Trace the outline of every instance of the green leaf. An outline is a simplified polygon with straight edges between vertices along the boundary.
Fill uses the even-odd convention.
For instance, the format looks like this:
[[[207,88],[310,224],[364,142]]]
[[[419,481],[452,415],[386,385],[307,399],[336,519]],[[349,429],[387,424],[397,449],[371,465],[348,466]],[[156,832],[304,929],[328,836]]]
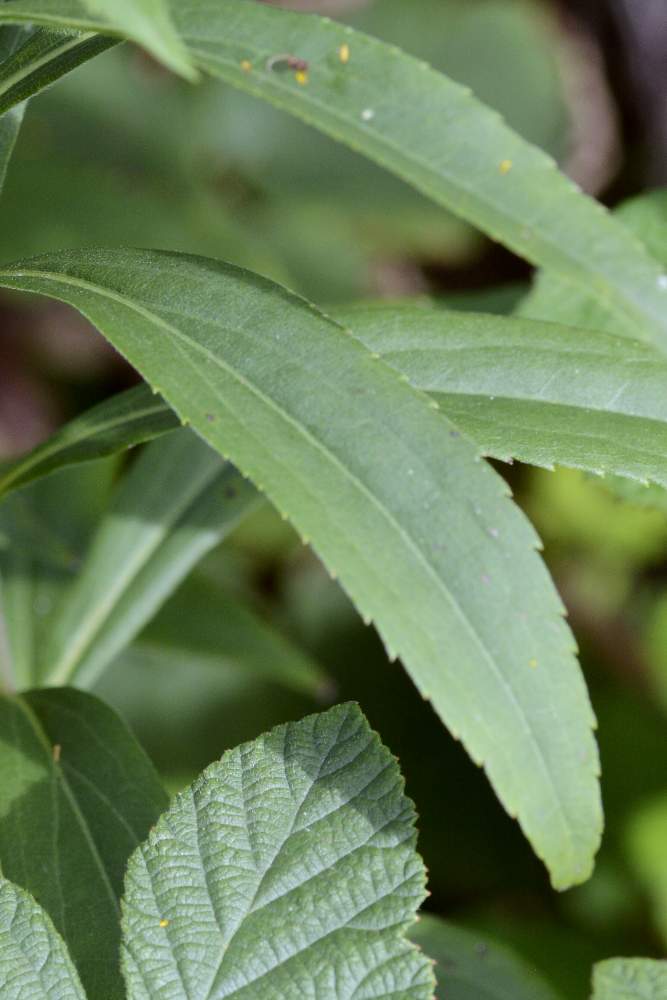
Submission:
[[[30,895],[0,876],[0,995],[6,1000],[86,1000],[79,978],[62,939],[56,931],[50,919]]]
[[[191,80],[197,80],[197,74],[185,48],[174,27],[166,0],[84,0],[86,8],[94,15],[99,15],[108,22],[109,27],[116,30],[142,45],[158,59],[175,72]]]
[[[179,0],[172,5],[172,18],[196,66],[239,88],[271,102],[359,151],[529,260],[604,301],[634,337],[653,339],[667,351],[667,276],[639,242],[598,203],[584,195],[556,169],[555,161],[511,131],[494,112],[474,99],[470,92],[402,51],[330,20],[236,0]],[[0,8],[0,22],[24,21],[89,30],[109,30],[108,22],[90,15],[81,0],[14,0]],[[293,54],[309,63],[308,80],[301,83],[278,55]],[[349,61],[340,60],[342,45],[349,48]]]
[[[167,602],[135,643],[141,653],[148,653],[163,662],[179,662],[189,665],[207,666],[214,669],[230,663],[238,664],[243,671],[255,676],[274,681],[299,692],[316,695],[326,692],[331,682],[320,666],[247,606],[202,577],[192,577]]]
[[[82,34],[38,29],[33,31],[24,32],[12,54],[0,62],[0,116],[85,62],[116,44],[115,40],[91,33]]]
[[[119,900],[127,859],[166,805],[166,796],[148,759],[119,718],[101,702],[84,693],[68,689],[32,692],[20,698],[0,698],[0,773],[0,861],[4,875],[30,892],[47,912],[67,944],[89,996],[118,1000],[123,996],[118,967],[119,929]]]
[[[416,852],[415,809],[405,795],[397,762],[370,729],[357,706],[348,704],[279,728],[227,753],[176,800],[129,862],[123,906],[123,968],[130,1000],[147,1000],[168,994],[198,1000],[261,998],[268,1000],[301,1000],[306,996],[335,1000],[343,996],[429,1000],[434,989],[431,963],[403,937],[425,894],[425,867]]]
[[[437,311],[414,307],[362,306],[334,313],[365,345],[406,376],[414,386],[430,393],[450,419],[477,443],[484,454],[505,460],[514,458],[540,466],[564,465],[601,473],[612,473],[667,486],[667,363],[653,347],[599,332],[519,319]]]
[[[661,936],[663,942],[667,947],[667,852],[665,848],[667,841],[667,793],[647,799],[634,810],[627,827],[625,838],[626,857],[638,880],[643,887],[646,895],[651,902],[655,927]]]
[[[600,963],[595,967],[593,981],[593,1000],[667,1000],[667,961],[658,961],[646,959],[613,959]]]
[[[594,721],[560,603],[535,548],[538,542],[533,530],[507,497],[507,486],[431,404],[337,325],[302,300],[262,278],[221,263],[182,255],[141,251],[96,251],[44,258],[0,272],[0,284],[59,298],[79,308],[203,437],[247,474],[313,545],[331,572],[337,574],[364,618],[375,622],[391,656],[400,655],[417,686],[488,774],[503,804],[519,821],[559,888],[588,877],[601,829],[597,751],[591,728]]]
[[[114,658],[131,641],[202,556],[223,539],[258,502],[257,493],[234,468],[222,462],[218,454],[189,431],[181,430],[148,447],[131,469],[110,510],[100,524],[77,578],[62,598],[43,643],[42,675],[49,684],[73,683],[91,684]]]
[[[0,465],[0,498],[9,492],[64,467],[106,456],[147,441],[179,426],[179,421],[163,400],[153,395],[146,385],[140,385],[104,401],[68,423],[44,442],[20,458]]]
[[[436,996],[442,1000],[558,1000],[557,994],[536,973],[530,965],[507,948],[492,941],[475,932],[456,927],[440,919],[429,916],[421,916],[417,925],[410,933],[410,938],[435,960],[438,989]]]
[[[2,191],[9,163],[23,118],[24,105],[17,105],[5,113],[0,110],[0,192]],[[27,33],[19,29],[8,27],[0,27],[0,74],[1,76],[4,60],[10,60],[13,54]]]

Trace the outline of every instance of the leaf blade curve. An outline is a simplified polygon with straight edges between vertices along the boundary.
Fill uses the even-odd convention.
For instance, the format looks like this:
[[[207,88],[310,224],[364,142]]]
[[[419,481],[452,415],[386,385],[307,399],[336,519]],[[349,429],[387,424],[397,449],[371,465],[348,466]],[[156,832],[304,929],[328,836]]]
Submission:
[[[81,310],[196,430],[256,483],[292,520],[348,591],[363,616],[375,622],[391,655],[401,655],[415,683],[476,761],[484,765],[506,809],[516,816],[559,887],[587,876],[601,833],[597,750],[591,731],[594,721],[560,602],[535,550],[537,540],[532,528],[507,498],[507,488],[467,441],[419,394],[342,329],[305,302],[259,276],[209,260],[159,252],[97,251],[47,258],[0,273],[0,283],[63,299]]]
[[[415,850],[414,807],[405,797],[398,766],[354,705],[345,705],[279,728],[226,754],[176,800],[129,862],[123,906],[123,964],[130,1000],[157,998],[170,983],[191,1000],[247,1000],[260,994],[268,1000],[300,1000],[305,995],[336,999],[341,991],[370,1000],[394,993],[408,1000],[429,1000],[433,987],[432,964],[402,937],[425,893],[425,870]]]

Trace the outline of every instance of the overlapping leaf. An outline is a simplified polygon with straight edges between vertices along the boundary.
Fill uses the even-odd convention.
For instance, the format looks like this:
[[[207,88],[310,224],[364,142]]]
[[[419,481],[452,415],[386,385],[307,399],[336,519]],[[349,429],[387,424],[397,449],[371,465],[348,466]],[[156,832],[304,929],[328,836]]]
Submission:
[[[288,514],[349,592],[364,617],[375,622],[391,654],[400,655],[416,683],[478,763],[483,763],[503,803],[519,820],[559,887],[586,877],[601,833],[597,752],[590,728],[593,718],[560,603],[536,551],[537,537],[507,496],[505,484],[479,459],[476,451],[427,401],[343,330],[306,303],[262,278],[213,261],[165,253],[101,251],[44,258],[1,272],[0,281],[7,286],[54,296],[77,306],[205,438],[258,484],[280,510]]]
[[[124,725],[106,706],[86,694],[68,689],[32,692],[20,698],[0,698],[0,859],[3,875],[30,892],[46,911],[67,944],[89,996],[115,1000],[124,996],[118,968],[119,928],[119,900],[127,858],[165,807],[167,798],[148,759]]]
[[[307,996],[336,1000],[342,996],[430,1000],[434,989],[431,963],[403,936],[425,894],[425,869],[415,850],[414,807],[405,796],[397,763],[372,732],[356,705],[345,705],[277,729],[226,754],[179,796],[129,862],[123,906],[123,966],[130,1000],[151,1000],[166,996],[186,996],[191,1000],[252,1000],[300,1000]]]
[[[117,30],[143,45],[156,57],[176,72],[190,79],[196,79],[196,73],[186,50],[173,25],[167,0],[84,0],[84,4],[94,16],[100,16],[108,21],[110,27]]]
[[[6,1000],[86,1000],[79,978],[62,939],[58,934],[48,916],[27,893],[0,876],[0,995]]]
[[[470,92],[397,49],[331,21],[235,0],[180,0],[172,5],[172,19],[194,63],[209,73],[273,103],[363,153],[525,257],[602,301],[636,337],[652,339],[667,351],[667,277],[637,239],[557,171],[553,160],[512,132],[494,112],[474,100]],[[86,30],[109,30],[109,20],[92,16],[83,0],[14,0],[0,7],[0,22],[21,21]],[[290,53],[309,64],[308,75],[295,75],[279,57]]]

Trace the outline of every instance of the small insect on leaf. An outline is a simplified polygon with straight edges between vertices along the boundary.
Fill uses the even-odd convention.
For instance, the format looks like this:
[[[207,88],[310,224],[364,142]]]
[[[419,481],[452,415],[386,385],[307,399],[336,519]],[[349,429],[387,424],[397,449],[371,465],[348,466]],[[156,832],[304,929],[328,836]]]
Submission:
[[[268,59],[266,63],[266,70],[270,72],[278,69],[282,67],[293,71],[297,73],[307,74],[309,67],[308,61],[288,53],[282,53],[273,56]]]

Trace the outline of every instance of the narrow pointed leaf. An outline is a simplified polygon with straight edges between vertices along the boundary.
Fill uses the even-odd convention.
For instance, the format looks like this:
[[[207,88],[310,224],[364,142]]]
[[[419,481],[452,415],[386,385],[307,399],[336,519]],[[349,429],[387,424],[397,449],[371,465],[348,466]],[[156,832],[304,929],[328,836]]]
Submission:
[[[191,80],[197,79],[197,75],[186,50],[174,27],[170,14],[167,0],[85,0],[85,5],[93,15],[99,15],[108,21],[110,27],[115,29],[142,45],[169,68]]]
[[[127,860],[168,801],[150,762],[122,722],[109,708],[86,694],[69,689],[32,692],[18,699],[0,698],[0,836],[0,863],[4,875],[31,893],[44,908],[67,943],[89,996],[115,1000],[123,996],[118,967],[119,931],[119,899]]]
[[[4,114],[0,110],[0,194],[3,187],[8,167],[23,117],[24,108],[22,104],[15,104]],[[28,36],[28,32],[19,28],[7,27],[0,27],[0,74],[2,70],[2,65],[5,60],[11,60],[12,56],[24,39]]]
[[[332,573],[337,573],[363,616],[376,623],[391,655],[400,655],[415,682],[477,762],[484,765],[504,805],[516,816],[559,888],[588,876],[601,831],[597,752],[591,729],[594,720],[560,602],[536,550],[537,538],[524,517],[508,499],[506,485],[432,405],[342,329],[305,302],[263,278],[217,262],[182,255],[143,251],[99,251],[44,258],[0,272],[0,284],[60,298],[80,309],[199,433],[254,481],[312,544]]]
[[[457,927],[443,920],[424,914],[410,934],[411,940],[418,944],[426,954],[436,961],[435,970],[438,987],[436,994],[437,1000],[559,1000],[557,994],[535,971],[531,966],[508,949],[472,931]]]
[[[510,130],[495,112],[474,99],[470,92],[402,51],[328,19],[278,10],[264,4],[231,0],[179,0],[171,5],[174,24],[197,67],[288,111],[369,157],[529,260],[602,300],[635,337],[653,339],[667,352],[667,278],[635,237],[556,169],[555,161]],[[93,17],[82,0],[14,0],[0,7],[0,21],[27,21],[82,30],[109,30],[109,20]],[[274,57],[288,52],[309,63],[307,78],[299,77]],[[340,61],[341,46],[348,46],[350,60]]]
[[[667,486],[667,363],[654,347],[600,332],[519,319],[426,310],[414,307],[362,306],[335,313],[371,351],[377,352],[415,386],[430,393],[457,426],[477,442],[484,454],[507,460],[513,458],[541,466],[565,465],[600,473],[612,473]]]
[[[425,870],[415,848],[414,807],[404,794],[399,768],[354,704],[342,706],[277,729],[224,755],[172,804],[148,839],[130,859],[123,908],[123,966],[130,1000],[154,1000],[168,995],[197,1000],[250,1000],[261,996],[265,1000],[336,1000],[344,996],[430,1000],[434,989],[431,962],[403,937],[425,895]]]
[[[148,447],[131,470],[108,515],[102,520],[79,574],[55,611],[50,631],[43,641],[42,668],[47,683],[91,684],[111,661],[133,639],[201,557],[224,538],[258,502],[257,491],[232,467],[222,461],[219,455],[189,431],[181,430]]]
[[[667,1000],[667,961],[658,961],[646,959],[610,959],[595,966],[593,981],[593,1000]]]
[[[163,400],[151,393],[146,385],[140,385],[102,402],[71,421],[44,442],[20,458],[0,465],[0,498],[9,492],[64,467],[106,456],[147,441],[179,426],[179,421]]]
[[[148,653],[158,660],[201,665],[214,669],[232,663],[251,675],[274,681],[296,691],[316,695],[326,691],[330,683],[326,673],[314,660],[245,604],[205,578],[192,577],[167,601],[155,618],[142,633],[135,645],[143,655]]]
[[[89,32],[85,34],[37,29],[31,32],[24,32],[24,36],[11,55],[0,63],[0,115],[47,87],[55,81],[85,62],[116,44],[116,40]]]
[[[5,1000],[86,1000],[82,986],[65,944],[48,916],[29,894],[0,876],[0,996]]]

